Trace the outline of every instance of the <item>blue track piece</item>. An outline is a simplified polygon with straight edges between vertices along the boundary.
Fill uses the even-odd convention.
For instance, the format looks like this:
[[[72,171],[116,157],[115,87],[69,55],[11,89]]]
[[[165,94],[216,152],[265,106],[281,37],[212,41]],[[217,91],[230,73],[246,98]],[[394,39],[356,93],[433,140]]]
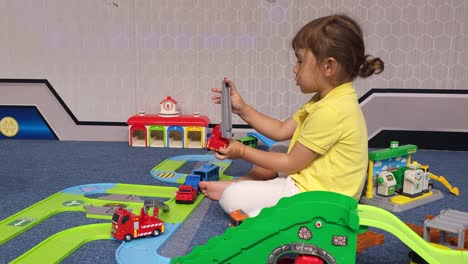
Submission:
[[[181,224],[179,223],[175,224],[171,224],[165,223],[166,229],[164,233],[157,237],[153,237],[143,238],[136,239],[129,242],[122,242],[116,251],[115,255],[116,257],[116,262],[119,264],[132,264],[143,263],[166,264],[170,263],[171,259],[163,256],[159,254],[158,250],[164,243],[168,241]]]
[[[248,131],[247,136],[253,136],[260,140],[265,145],[269,148],[271,148],[273,144],[277,143],[277,141],[275,141],[257,132],[249,132]]]

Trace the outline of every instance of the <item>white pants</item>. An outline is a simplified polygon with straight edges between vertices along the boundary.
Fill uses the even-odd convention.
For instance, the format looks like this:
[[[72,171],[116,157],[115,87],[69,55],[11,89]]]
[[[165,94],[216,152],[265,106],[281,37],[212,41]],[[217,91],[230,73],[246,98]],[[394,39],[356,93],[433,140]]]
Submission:
[[[224,191],[219,202],[221,206],[228,214],[233,211],[241,209],[248,215],[252,217],[256,216],[263,208],[275,206],[279,200],[284,197],[289,197],[294,195],[300,193],[299,189],[288,175],[282,175],[274,179],[263,181],[255,181],[251,180],[235,182],[227,187]]]

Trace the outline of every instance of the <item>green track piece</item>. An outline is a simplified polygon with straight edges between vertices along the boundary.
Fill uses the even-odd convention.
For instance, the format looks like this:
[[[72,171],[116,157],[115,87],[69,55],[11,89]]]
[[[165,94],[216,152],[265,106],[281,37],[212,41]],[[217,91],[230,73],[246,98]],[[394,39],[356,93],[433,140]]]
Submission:
[[[57,233],[43,241],[32,249],[23,254],[11,262],[11,264],[22,263],[58,263],[66,258],[66,257],[84,244],[96,240],[110,239],[110,223],[103,223],[101,224],[96,224],[80,226],[62,231]],[[86,234],[84,239],[82,234]]]
[[[355,200],[349,197],[335,193],[318,191],[301,193],[292,197],[281,199],[275,207],[263,209],[257,217],[246,219],[240,226],[228,229],[223,235],[210,239],[205,245],[197,247],[189,254],[182,257],[174,258],[171,263],[274,263],[285,253],[303,253],[316,255],[312,252],[323,252],[319,256],[325,259],[330,263],[355,263],[355,259],[358,233],[362,231],[359,225],[359,218],[357,214],[357,204]]]
[[[168,198],[169,200],[165,202],[172,210],[165,212],[162,210],[159,211],[159,218],[165,222],[170,223],[180,223],[185,221],[188,217],[204,198],[204,195],[199,195],[193,204],[179,204],[175,203],[175,194],[178,188],[174,187],[158,186],[127,184],[118,183],[114,188],[107,190],[107,194],[123,194],[144,196],[151,197],[155,197]],[[134,212],[138,212],[141,207],[141,202],[125,202],[133,205],[130,207]],[[103,204],[116,201],[108,200],[93,200],[93,204],[102,206]]]
[[[210,162],[220,167],[219,176],[220,180],[231,180],[235,178],[234,176],[226,175],[224,172],[228,169],[231,164],[231,163],[226,164],[225,162],[219,162],[214,161]]]
[[[185,164],[188,160],[180,160],[166,159],[153,168],[152,170],[171,171],[176,171]]]
[[[174,197],[177,188],[175,187],[155,186],[145,185],[127,184],[117,183],[115,187],[107,191],[107,193],[112,194],[125,194],[132,195],[147,196],[151,197],[152,196],[157,197],[170,198]]]
[[[190,157],[185,160],[181,159],[171,159],[169,158],[160,163],[152,169],[152,171],[175,172],[180,169],[183,165],[189,161],[190,161]],[[231,164],[230,160],[221,161],[211,160],[206,162],[211,163],[220,167],[219,174],[220,180],[230,180],[235,178],[236,177],[224,174],[224,172],[228,169]],[[184,174],[184,176],[177,179],[176,179],[175,183],[182,184],[185,182],[185,178],[186,174]]]
[[[48,218],[56,214],[67,211],[80,211],[84,212],[85,210],[82,205],[89,202],[88,198],[77,195],[60,193],[57,193],[15,214],[0,221],[0,245],[1,245],[25,231],[33,227]],[[77,201],[84,204],[75,204],[69,203],[72,205],[67,206],[67,201]]]
[[[84,206],[88,205],[101,206],[110,203],[121,203],[127,205],[127,208],[138,213],[142,205],[141,201],[120,201],[101,199],[88,198],[81,194],[81,195],[62,192],[59,192],[1,221],[0,222],[0,245],[1,245],[52,216],[67,211],[76,211],[85,212]],[[75,250],[84,244],[94,240],[105,239],[111,239],[110,233],[111,223],[100,224],[81,226],[62,231],[48,238],[13,261],[12,263],[57,263],[64,259]],[[167,223],[180,223],[186,220],[191,213],[205,197],[200,194],[193,204],[185,205],[176,204],[174,198],[177,188],[172,187],[126,184],[116,184],[114,188],[107,189],[107,194],[124,194],[142,196],[169,198],[166,204],[170,207],[169,211],[159,210],[159,217]],[[102,216],[98,218],[111,220],[111,216]],[[86,215],[90,217],[97,217],[93,215]]]

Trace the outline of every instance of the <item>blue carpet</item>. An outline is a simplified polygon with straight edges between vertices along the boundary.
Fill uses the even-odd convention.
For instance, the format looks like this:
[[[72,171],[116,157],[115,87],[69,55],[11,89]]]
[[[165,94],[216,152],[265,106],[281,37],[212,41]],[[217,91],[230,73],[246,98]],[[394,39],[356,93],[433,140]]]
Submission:
[[[171,156],[208,154],[206,150],[192,149],[130,148],[126,142],[73,142],[18,140],[0,140],[0,214],[1,220],[59,191],[73,186],[94,183],[123,183],[174,186],[170,183],[153,180],[149,171],[156,165]],[[440,210],[450,208],[462,211],[468,211],[468,203],[466,191],[468,186],[468,152],[437,151],[419,150],[413,158],[423,164],[429,164],[432,172],[437,175],[442,175],[448,179],[451,184],[458,187],[461,193],[458,197],[451,194],[439,183],[434,183],[436,189],[441,190],[446,198],[406,212],[395,214],[404,221],[422,225],[426,214],[437,215]],[[164,256],[171,257],[183,255],[191,251],[193,247],[203,244],[211,237],[222,234],[228,226],[228,219],[217,203],[205,199],[199,207],[179,229],[161,251]],[[71,223],[77,220],[84,224],[102,222],[102,220],[88,219],[81,213],[63,213],[53,217],[0,246],[0,263],[7,263],[49,236],[59,231],[74,227]],[[408,263],[408,248],[395,237],[380,230],[373,230],[385,234],[385,242],[382,246],[371,248],[357,256],[357,263]],[[69,256],[63,263],[115,263],[115,251],[119,245],[118,241],[106,240],[88,243]],[[247,171],[251,165],[243,161],[234,161],[226,174],[231,175],[241,175]]]

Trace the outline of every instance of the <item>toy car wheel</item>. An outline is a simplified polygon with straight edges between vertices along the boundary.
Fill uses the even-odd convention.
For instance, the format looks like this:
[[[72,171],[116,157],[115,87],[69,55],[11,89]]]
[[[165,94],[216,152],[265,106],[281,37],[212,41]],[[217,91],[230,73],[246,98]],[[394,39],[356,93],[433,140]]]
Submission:
[[[153,236],[155,236],[155,237],[160,235],[160,231],[157,229],[156,228],[153,232]]]
[[[433,189],[433,184],[431,183],[428,184],[428,189],[431,190]]]
[[[131,241],[133,237],[129,234],[127,234],[126,236],[125,234],[124,240],[127,242]]]

